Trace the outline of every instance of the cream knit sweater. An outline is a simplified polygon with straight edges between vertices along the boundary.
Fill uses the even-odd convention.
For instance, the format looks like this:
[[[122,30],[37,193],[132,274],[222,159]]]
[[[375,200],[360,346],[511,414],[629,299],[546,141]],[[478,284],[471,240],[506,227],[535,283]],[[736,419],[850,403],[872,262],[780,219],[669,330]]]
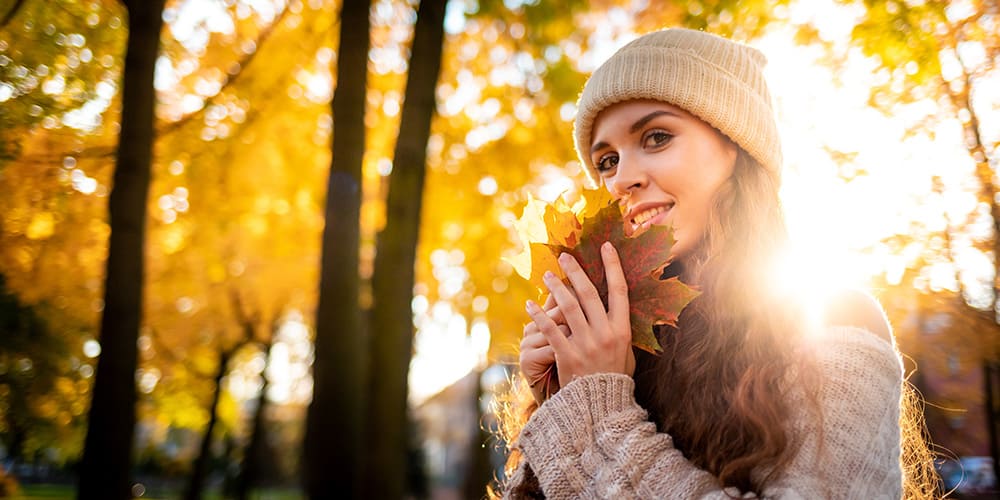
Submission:
[[[525,457],[505,488],[507,498],[511,490],[534,474],[548,499],[625,499],[636,498],[679,499],[683,498],[718,499],[741,497],[734,487],[723,490],[713,475],[692,465],[673,445],[670,435],[657,432],[654,424],[647,420],[647,413],[634,401],[632,377],[618,374],[595,374],[574,380],[539,407],[528,421],[516,443]],[[802,443],[790,466],[763,491],[764,498],[817,499],[896,499],[901,497],[900,432],[898,421],[903,372],[899,354],[891,343],[867,331],[856,327],[830,327],[813,342],[822,379],[819,397],[823,418],[821,423],[808,415],[802,390],[789,392],[791,407],[799,409],[790,421],[774,425],[787,425]],[[819,446],[820,435],[823,439],[822,451]]]

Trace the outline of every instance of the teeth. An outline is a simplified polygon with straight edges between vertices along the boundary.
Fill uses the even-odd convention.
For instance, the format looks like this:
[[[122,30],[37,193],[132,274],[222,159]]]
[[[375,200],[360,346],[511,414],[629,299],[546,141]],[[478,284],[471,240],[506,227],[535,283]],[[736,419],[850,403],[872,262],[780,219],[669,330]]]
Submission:
[[[659,214],[666,211],[668,207],[664,206],[659,207],[655,208],[644,211],[640,213],[633,218],[633,222],[637,225],[640,225]]]

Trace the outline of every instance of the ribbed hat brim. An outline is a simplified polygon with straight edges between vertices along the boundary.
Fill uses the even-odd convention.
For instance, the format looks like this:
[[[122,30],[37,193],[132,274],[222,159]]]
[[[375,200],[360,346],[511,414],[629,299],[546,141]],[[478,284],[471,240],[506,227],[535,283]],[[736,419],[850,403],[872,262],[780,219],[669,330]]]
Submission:
[[[589,156],[594,121],[599,113],[608,106],[629,100],[648,99],[663,101],[681,108],[696,116],[720,131],[744,149],[764,167],[775,172],[779,171],[782,159],[778,135],[765,84],[759,70],[746,72],[741,79],[692,50],[673,47],[632,45],[622,49],[594,72],[581,94],[574,130],[575,146],[590,179],[598,185],[600,177]]]

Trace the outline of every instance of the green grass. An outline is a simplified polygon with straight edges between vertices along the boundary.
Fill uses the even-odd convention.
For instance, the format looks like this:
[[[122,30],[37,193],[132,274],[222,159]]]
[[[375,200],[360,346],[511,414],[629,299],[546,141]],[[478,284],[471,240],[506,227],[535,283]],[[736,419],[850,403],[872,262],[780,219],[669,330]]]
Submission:
[[[12,497],[12,500],[65,500],[75,498],[75,487],[66,485],[35,484],[37,485],[22,485],[20,495]],[[301,492],[293,489],[264,489],[252,492],[250,498],[256,500],[301,500],[305,498]],[[180,497],[180,492],[159,497],[143,496],[140,500],[172,500]],[[219,493],[214,491],[207,491],[203,497],[206,500],[221,500]]]
[[[11,497],[16,500],[21,499],[54,500],[71,499],[75,497],[75,487],[64,485],[34,484],[35,485],[20,485],[20,495]]]

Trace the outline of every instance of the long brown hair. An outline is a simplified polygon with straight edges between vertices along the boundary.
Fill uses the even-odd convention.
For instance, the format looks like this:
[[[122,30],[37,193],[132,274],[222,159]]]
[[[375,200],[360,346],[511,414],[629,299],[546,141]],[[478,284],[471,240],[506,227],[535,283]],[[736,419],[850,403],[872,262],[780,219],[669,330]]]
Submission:
[[[771,259],[786,247],[787,235],[778,195],[779,179],[740,150],[732,175],[717,192],[703,243],[683,263],[682,280],[697,285],[703,293],[683,312],[678,328],[660,332],[665,352],[660,356],[639,355],[635,374],[637,402],[646,409],[661,431],[671,434],[676,445],[692,463],[716,476],[723,487],[736,486],[742,491],[762,492],[770,477],[754,477],[753,470],[781,471],[793,457],[797,445],[784,427],[773,423],[788,421],[791,415],[785,397],[793,352],[803,332],[803,316],[797,303],[775,293],[769,277]]]
[[[783,472],[797,452],[799,443],[786,427],[774,423],[788,421],[792,415],[785,394],[796,382],[789,377],[811,378],[810,366],[794,355],[807,331],[804,308],[792,293],[777,293],[770,275],[773,259],[785,249],[788,238],[778,194],[780,179],[740,149],[732,175],[717,192],[703,243],[680,263],[670,266],[688,283],[697,285],[703,293],[683,311],[677,328],[663,328],[657,333],[664,353],[653,356],[637,350],[634,396],[660,430],[671,435],[675,445],[693,464],[717,476],[720,486],[761,493],[770,481]],[[912,405],[912,390],[905,386],[901,423],[903,431],[904,487],[907,498],[933,498],[936,486],[929,452],[921,434],[923,427]],[[511,444],[536,406],[528,391],[518,382],[512,392],[496,401],[501,424],[500,437]],[[808,410],[822,420],[816,393],[806,394]],[[520,458],[514,449],[508,459],[508,473],[514,469]],[[813,388],[818,385],[805,380],[798,387]]]

